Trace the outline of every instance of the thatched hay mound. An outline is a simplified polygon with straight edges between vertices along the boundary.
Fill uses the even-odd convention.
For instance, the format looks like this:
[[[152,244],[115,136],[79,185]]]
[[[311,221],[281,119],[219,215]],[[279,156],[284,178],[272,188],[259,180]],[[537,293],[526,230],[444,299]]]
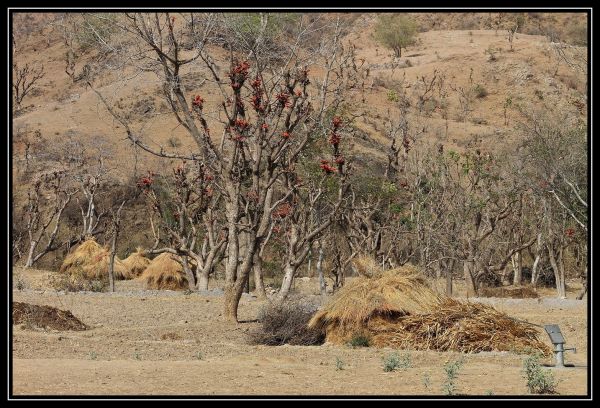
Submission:
[[[105,248],[101,246],[93,239],[88,239],[80,245],[70,254],[66,257],[60,269],[60,273],[66,273],[72,275],[82,275],[86,278],[91,279],[102,279],[107,277],[110,261],[110,252]],[[128,279],[128,271],[125,265],[115,256],[114,273],[115,279]]]
[[[135,278],[141,275],[145,270],[151,262],[151,260],[145,256],[141,248],[137,248],[136,252],[133,253],[128,257],[122,261],[123,265],[127,268],[128,278],[131,279]]]
[[[148,266],[138,279],[143,280],[147,289],[152,289],[183,290],[188,288],[188,282],[182,267],[176,256],[169,253],[162,253],[150,262]]]
[[[512,298],[539,298],[539,294],[533,288],[526,286],[522,287],[507,287],[485,288],[480,288],[478,292],[479,296],[484,297]]]
[[[472,352],[497,350],[522,352],[536,350],[548,355],[550,351],[549,347],[537,338],[539,332],[531,326],[517,321],[489,306],[475,303],[463,302],[437,294],[427,286],[424,277],[412,266],[374,273],[372,278],[361,276],[341,289],[327,305],[313,316],[309,323],[309,328],[325,328],[327,341],[336,344],[345,344],[355,336],[368,337],[374,347],[393,347],[409,349]]]
[[[403,267],[386,271],[380,271],[372,277],[360,276],[342,288],[326,306],[313,317],[309,323],[309,327],[327,327],[327,341],[343,344],[350,340],[353,335],[358,334],[363,330],[370,319],[381,315],[387,319],[395,319],[404,315],[428,312],[440,304],[442,300],[441,296],[428,287],[424,278],[415,267],[408,265]]]
[[[62,310],[49,306],[42,306],[19,302],[13,302],[12,307],[12,324],[23,324],[27,327],[31,327],[57,330],[61,331],[66,330],[83,331],[88,327],[77,318],[69,311]]]

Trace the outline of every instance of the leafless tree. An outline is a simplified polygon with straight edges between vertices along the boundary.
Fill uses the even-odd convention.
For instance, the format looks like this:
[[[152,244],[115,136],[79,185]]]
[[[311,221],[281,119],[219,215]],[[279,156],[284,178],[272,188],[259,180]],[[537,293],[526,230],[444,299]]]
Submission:
[[[17,109],[20,109],[23,100],[34,88],[45,75],[43,64],[32,64],[26,63],[20,66],[16,61],[13,61],[13,82],[12,86],[13,90],[13,98]]]

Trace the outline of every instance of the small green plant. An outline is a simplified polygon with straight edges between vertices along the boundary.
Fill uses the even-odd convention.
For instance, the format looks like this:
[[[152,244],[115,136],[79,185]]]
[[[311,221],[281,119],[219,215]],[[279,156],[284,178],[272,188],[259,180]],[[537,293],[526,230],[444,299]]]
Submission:
[[[405,354],[401,356],[395,352],[390,354],[383,358],[383,368],[385,372],[390,372],[394,371],[399,368],[404,369],[410,368],[412,366],[410,354]]]
[[[97,353],[93,351],[89,353],[89,358],[92,360],[96,360],[97,358]]]
[[[336,370],[339,371],[343,370],[345,365],[345,363],[338,357],[336,357]]]
[[[487,96],[488,94],[488,92],[486,88],[479,84],[478,84],[473,88],[476,97],[479,98],[483,98]]]
[[[363,335],[355,335],[348,343],[348,345],[354,348],[361,347],[369,347],[370,345],[370,339],[367,337]]]
[[[493,391],[491,390],[486,390],[485,393],[485,395],[490,396],[494,395]]]
[[[544,99],[543,92],[541,90],[537,89],[534,92],[535,96],[540,100],[543,100]]]
[[[425,373],[423,376],[423,385],[424,385],[426,390],[429,390],[430,384],[431,386],[431,381],[430,377],[428,373]]]
[[[141,356],[140,354],[136,352],[133,356],[135,360],[141,360]]]
[[[442,391],[447,395],[456,395],[456,386],[455,382],[458,377],[459,371],[462,366],[464,362],[463,358],[462,358],[452,361],[448,361],[444,366],[444,370],[446,374],[446,378],[442,386]]]
[[[388,101],[393,102],[398,102],[399,100],[399,98],[397,92],[394,90],[389,90],[387,94],[387,97]]]
[[[16,279],[15,286],[18,291],[20,291],[24,290],[27,286],[26,282],[21,274],[16,275]]]
[[[204,358],[204,354],[202,352],[198,351],[196,354],[196,359],[199,360],[203,360]]]
[[[527,357],[524,361],[524,375],[527,381],[527,387],[530,394],[555,394],[557,382],[555,380],[553,375],[549,370],[545,370],[541,367],[539,354],[534,354]]]
[[[90,291],[95,292],[102,292],[106,291],[107,287],[107,282],[106,282],[102,280],[94,280],[90,281]]]

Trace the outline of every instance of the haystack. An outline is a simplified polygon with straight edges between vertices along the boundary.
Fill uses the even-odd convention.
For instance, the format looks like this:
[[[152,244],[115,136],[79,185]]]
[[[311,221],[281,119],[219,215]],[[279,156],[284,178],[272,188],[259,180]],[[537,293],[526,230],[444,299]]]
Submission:
[[[135,252],[125,259],[122,262],[127,269],[128,273],[128,278],[132,279],[141,275],[150,263],[152,261],[145,256],[142,248],[137,248]]]
[[[316,313],[309,323],[309,327],[326,327],[327,341],[343,344],[351,339],[354,335],[359,334],[368,329],[368,324],[371,319],[378,317],[393,321],[401,316],[428,312],[434,308],[442,302],[442,297],[428,287],[425,279],[414,266],[407,265],[400,268],[384,271],[379,270],[371,277],[364,275],[358,277],[344,286],[322,310]],[[362,266],[356,265],[358,270],[362,271]]]
[[[180,262],[178,262],[177,257],[169,253],[162,253],[150,262],[144,272],[140,275],[138,279],[143,280],[147,289],[158,289],[179,290],[188,289],[188,282]]]
[[[326,341],[336,344],[345,344],[356,336],[367,336],[374,347],[391,347],[407,349],[469,352],[490,351],[494,350],[523,352],[535,350],[547,355],[551,352],[549,347],[538,339],[538,332],[534,327],[517,321],[489,306],[476,303],[463,302],[438,294],[428,287],[424,278],[414,266],[406,266],[392,270],[371,272],[372,278],[363,274],[342,288],[324,308],[315,314],[309,323],[309,328],[323,328],[326,332]],[[365,266],[355,265],[359,271]]]
[[[110,252],[105,248],[101,246],[92,238],[90,238],[77,247],[73,252],[66,257],[60,269],[60,273],[67,273],[71,275],[80,274],[89,279],[98,279],[107,277],[110,260]],[[115,257],[114,272],[115,279],[126,279],[128,274],[127,269],[119,259]]]

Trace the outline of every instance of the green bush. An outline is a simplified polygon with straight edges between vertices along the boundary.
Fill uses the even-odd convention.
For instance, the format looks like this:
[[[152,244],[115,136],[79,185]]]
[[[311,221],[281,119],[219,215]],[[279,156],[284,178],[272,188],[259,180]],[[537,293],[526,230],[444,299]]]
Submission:
[[[458,377],[458,373],[464,362],[462,358],[454,361],[447,362],[444,366],[444,370],[446,374],[446,378],[442,386],[443,392],[447,395],[455,395],[456,391],[456,386],[455,382]]]
[[[370,339],[367,337],[363,335],[356,335],[352,337],[352,338],[348,343],[348,345],[354,348],[361,347],[369,347],[370,345]]]
[[[401,57],[401,49],[414,44],[416,40],[415,37],[417,30],[416,23],[409,16],[401,14],[386,14],[378,18],[375,28],[375,39],[386,47],[393,50],[396,57]]]
[[[404,369],[410,368],[412,366],[411,362],[411,358],[409,354],[405,354],[401,356],[396,352],[390,354],[383,358],[383,364],[384,364],[383,368],[385,372],[390,372],[394,371],[399,368]]]
[[[537,353],[533,355],[529,356],[524,360],[523,370],[524,368],[524,375],[527,381],[527,387],[529,392],[533,394],[556,394],[556,381],[555,381],[552,373],[548,370],[542,369],[540,362],[540,357]]]

